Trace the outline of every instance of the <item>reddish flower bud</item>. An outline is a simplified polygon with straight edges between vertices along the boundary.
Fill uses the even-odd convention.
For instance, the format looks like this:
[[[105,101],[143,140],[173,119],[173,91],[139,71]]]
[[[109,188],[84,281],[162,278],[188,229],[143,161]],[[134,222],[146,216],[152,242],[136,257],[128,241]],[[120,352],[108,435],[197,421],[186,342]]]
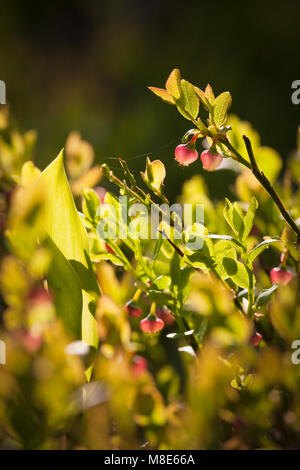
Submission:
[[[159,318],[152,314],[149,314],[147,317],[142,320],[141,319],[140,326],[141,330],[145,333],[156,333],[162,330],[164,326],[164,321],[160,318]]]
[[[175,318],[174,317],[169,310],[168,310],[164,308],[160,308],[162,309],[158,309],[156,313],[157,317],[164,321],[164,323],[166,326],[170,326],[171,325],[175,322]]]
[[[29,333],[23,337],[23,343],[25,347],[28,352],[36,352],[41,347],[43,342],[43,338],[40,336],[34,336]]]
[[[144,357],[137,355],[136,354],[133,358],[132,363],[132,368],[134,375],[138,377],[139,376],[144,373],[147,369],[147,361]]]
[[[44,288],[42,287],[36,287],[32,289],[31,289],[29,293],[27,298],[28,302],[30,308],[43,304],[51,303],[53,302],[53,298],[51,293]]]
[[[34,353],[39,350],[43,343],[43,339],[41,335],[36,336],[26,330],[20,330],[16,332],[16,336],[23,346],[28,353]]]
[[[270,276],[272,284],[281,284],[285,285],[289,283],[293,276],[293,274],[289,271],[285,269],[283,269],[279,267],[274,267],[270,272]]]
[[[200,156],[203,166],[203,168],[208,171],[213,171],[217,168],[219,167],[222,162],[223,158],[222,155],[219,154],[215,152],[209,151],[211,150],[206,150],[201,153],[201,158]]]
[[[260,333],[256,332],[250,339],[250,344],[251,342],[252,346],[258,346],[260,343],[262,339],[262,335]]]
[[[180,165],[187,166],[194,162],[198,159],[198,153],[195,148],[195,144],[191,141],[190,143],[178,145],[175,150],[175,159]]]
[[[129,315],[133,317],[140,317],[142,313],[142,311],[139,307],[137,303],[131,300],[125,305],[125,307]]]
[[[107,191],[106,190],[105,188],[101,187],[98,187],[94,188],[94,190],[98,196],[101,203],[102,205],[104,202],[105,196]]]

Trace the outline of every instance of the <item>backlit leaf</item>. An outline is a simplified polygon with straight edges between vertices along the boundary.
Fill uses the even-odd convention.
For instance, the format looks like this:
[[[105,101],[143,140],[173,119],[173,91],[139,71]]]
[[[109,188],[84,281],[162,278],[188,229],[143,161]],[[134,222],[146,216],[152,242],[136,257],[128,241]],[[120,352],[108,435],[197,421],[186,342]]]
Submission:
[[[250,202],[248,210],[244,218],[244,231],[242,237],[242,239],[244,242],[247,238],[252,228],[255,215],[258,205],[258,203],[255,197],[252,197],[251,201]]]
[[[56,309],[68,330],[78,338],[82,337],[81,336],[82,296],[80,282],[78,276],[69,262],[55,244],[50,237],[46,237],[45,241],[45,245],[49,250],[52,256],[50,265],[47,276],[48,283],[55,296]]]
[[[205,95],[208,101],[211,105],[214,105],[215,101],[215,97],[211,86],[210,84],[207,84],[205,91]]]
[[[85,189],[83,192],[83,198],[82,207],[83,213],[88,220],[93,223],[96,223],[96,218],[98,215],[98,211],[100,204],[100,200],[96,193],[91,189]]]
[[[169,94],[170,95],[177,100],[178,99],[180,98],[181,92],[181,78],[179,69],[174,69],[169,76],[166,83],[166,89]]]
[[[260,292],[257,297],[256,302],[256,306],[259,307],[265,304],[269,301],[271,296],[276,289],[278,288],[278,284],[276,284],[267,289],[265,289]]]
[[[77,274],[82,292],[82,310],[81,325],[77,325],[77,329],[82,331],[82,340],[92,347],[97,347],[98,343],[98,338],[96,330],[96,322],[94,318],[96,300],[99,294],[99,288],[94,274],[89,256],[89,247],[87,234],[77,211],[69,185],[67,180],[63,163],[63,152],[61,152],[57,158],[44,170],[39,179],[46,189],[47,193],[47,217],[45,227],[46,231],[58,249],[69,262],[73,269]],[[72,294],[71,287],[71,281],[67,286],[63,285],[63,293],[68,299]],[[66,316],[65,311],[61,316]],[[75,310],[72,314],[77,315]]]
[[[280,239],[270,239],[272,238],[265,240],[253,248],[248,255],[248,260],[251,264],[253,262],[256,257],[266,249],[269,248],[269,245],[276,242],[280,242]]]
[[[182,78],[181,83],[182,94],[179,100],[175,100],[179,111],[182,115],[188,119],[194,119],[197,117],[199,110],[199,100],[195,92],[192,84],[183,79]]]
[[[227,119],[227,114],[230,106],[232,102],[231,94],[228,92],[223,92],[215,99],[214,112],[214,121],[217,126],[221,126],[224,125]]]
[[[223,257],[223,267],[226,273],[226,276],[232,279],[235,284],[243,288],[248,289],[251,282],[251,274],[245,265],[240,262],[228,257]]]
[[[167,90],[161,88],[153,87],[148,87],[149,90],[159,97],[164,101],[169,104],[175,104],[175,102],[171,95],[169,94]]]
[[[238,237],[240,241],[241,240],[243,239],[244,229],[244,215],[242,210],[240,206],[236,202],[232,204],[226,197],[225,201],[225,205],[223,213],[225,218],[227,222]]]

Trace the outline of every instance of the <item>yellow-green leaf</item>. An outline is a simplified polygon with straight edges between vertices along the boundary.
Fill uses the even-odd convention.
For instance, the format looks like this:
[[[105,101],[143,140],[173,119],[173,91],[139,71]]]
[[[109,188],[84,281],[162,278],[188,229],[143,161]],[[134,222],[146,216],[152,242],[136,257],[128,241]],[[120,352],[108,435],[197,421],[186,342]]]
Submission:
[[[211,105],[214,105],[215,101],[215,97],[211,86],[210,84],[207,84],[205,91],[205,95],[208,101]]]
[[[215,259],[217,263],[217,268],[221,277],[223,278],[226,277],[227,273],[223,265],[223,261],[224,257],[229,258],[230,258],[236,261],[237,257],[236,251],[231,242],[227,240],[220,240],[220,241],[216,243],[214,247]]]
[[[182,78],[181,82],[181,86],[182,94],[179,100],[176,101],[178,109],[182,115],[188,119],[194,119],[197,117],[199,110],[199,99],[195,92],[193,85]]]
[[[39,169],[36,167],[32,161],[26,161],[22,167],[21,174],[21,184],[24,186],[28,186],[32,183],[39,177],[41,173]]]
[[[146,162],[146,168],[145,172],[141,172],[141,175],[146,185],[151,189],[155,191],[160,192],[166,175],[165,165],[159,160],[150,161],[149,157],[147,157]]]
[[[265,240],[253,248],[248,255],[248,261],[249,263],[253,263],[253,262],[257,256],[264,251],[264,250],[269,248],[270,244],[275,243],[277,243],[281,241],[280,239],[271,238]]]
[[[214,121],[216,125],[216,126],[220,126],[224,125],[227,119],[227,114],[232,102],[231,94],[228,92],[223,92],[215,99],[214,112]]]
[[[246,240],[252,228],[255,215],[258,205],[258,203],[255,197],[252,197],[252,198],[250,202],[249,207],[246,214],[244,218],[244,231],[242,237],[242,241]]]
[[[77,211],[69,185],[67,180],[63,163],[63,152],[61,152],[57,158],[44,170],[39,179],[47,190],[47,200],[46,204],[47,212],[47,219],[45,229],[49,236],[56,246],[68,261],[77,274],[82,292],[82,308],[81,325],[82,339],[92,347],[97,347],[98,341],[95,317],[94,319],[96,301],[99,291],[98,285],[94,274],[89,256],[89,247],[87,234]],[[70,285],[65,285],[61,286],[67,297],[71,296]]]
[[[171,96],[176,99],[176,100],[180,98],[181,94],[181,78],[179,69],[174,69],[169,76],[166,83],[166,89]]]
[[[236,201],[232,204],[226,197],[225,199],[225,206],[223,211],[224,217],[232,229],[238,237],[240,241],[242,240],[244,231],[244,216],[243,212],[241,208]]]
[[[64,324],[69,331],[77,337],[81,337],[82,294],[80,283],[78,276],[69,262],[50,237],[46,237],[45,244],[52,256],[50,266],[47,275],[47,279],[49,286],[54,293],[55,297],[56,308],[59,316],[63,319]]]
[[[235,284],[243,288],[248,289],[252,282],[251,278],[251,274],[249,270],[244,264],[238,261],[228,257],[223,257],[223,267],[226,273],[226,276],[232,279]]]
[[[164,101],[169,104],[175,104],[175,102],[171,95],[169,94],[167,90],[160,88],[150,86],[150,87],[147,88],[159,97]]]

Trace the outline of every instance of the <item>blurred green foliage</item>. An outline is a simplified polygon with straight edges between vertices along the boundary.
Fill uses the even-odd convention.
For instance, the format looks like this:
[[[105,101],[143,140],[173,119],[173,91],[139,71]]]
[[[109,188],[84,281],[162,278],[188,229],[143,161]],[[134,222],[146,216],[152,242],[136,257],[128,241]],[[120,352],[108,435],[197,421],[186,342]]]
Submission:
[[[196,174],[184,183],[180,197],[181,203],[205,203],[207,237],[202,251],[193,253],[181,245],[185,258],[180,260],[178,253],[167,240],[154,241],[108,240],[108,245],[98,238],[95,228],[103,213],[97,209],[104,201],[103,187],[92,189],[104,175],[116,182],[107,168],[93,166],[93,153],[89,144],[73,133],[69,136],[65,161],[74,195],[83,212],[81,218],[88,232],[89,246],[86,250],[87,258],[82,259],[82,230],[64,172],[61,154],[42,174],[32,161],[33,148],[28,146],[32,132],[21,134],[11,128],[4,108],[1,118],[3,130],[0,145],[1,195],[1,266],[0,270],[1,312],[0,338],[6,343],[7,364],[0,366],[0,449],[128,449],[143,448],[166,449],[211,449],[298,448],[300,433],[300,367],[292,362],[292,342],[299,338],[299,253],[294,243],[295,236],[279,217],[277,208],[253,178],[249,170],[239,168],[232,191],[238,202],[212,198],[202,176]],[[93,266],[91,275],[96,279],[101,295],[93,298],[96,330],[99,347],[87,348],[64,315],[74,303],[81,305],[76,296],[91,292],[80,267],[90,258]],[[298,173],[299,148],[294,151],[282,187],[276,181],[281,163],[275,150],[267,149],[270,175],[285,204],[295,218],[299,218]],[[126,306],[138,287],[143,293],[137,300],[144,316],[148,312],[151,300],[170,309],[160,312],[165,322],[165,329],[157,335],[146,335],[139,329],[139,319],[130,315]],[[170,176],[158,162],[154,165],[143,159],[150,186],[159,181],[153,188],[155,196],[161,197],[162,182]],[[270,285],[269,270],[283,258],[294,276],[287,286]],[[247,123],[233,116],[231,138],[238,145],[240,135],[246,127],[258,155],[261,149],[258,136]],[[256,280],[255,291],[245,271],[245,264]],[[112,194],[106,192],[105,200],[117,205]],[[49,291],[46,279],[51,287],[51,268],[56,282]],[[258,333],[262,338],[257,344],[252,341]],[[249,311],[247,299],[253,301],[253,310]],[[128,188],[121,181],[120,192]],[[232,262],[239,270],[231,271]],[[129,169],[121,162],[126,175]],[[49,244],[46,231],[53,241]]]
[[[52,155],[57,155],[70,130],[80,130],[84,139],[90,141],[95,149],[96,161],[102,163],[110,157],[120,156],[130,161],[132,169],[143,170],[143,158],[137,156],[146,153],[153,159],[160,158],[168,167],[170,173],[180,184],[194,172],[190,169],[178,172],[176,164],[173,160],[173,149],[187,129],[183,121],[178,120],[170,108],[160,106],[145,90],[150,83],[162,85],[168,71],[179,65],[187,79],[202,86],[208,82],[218,91],[230,89],[233,97],[233,113],[250,120],[261,133],[263,145],[275,147],[285,160],[291,148],[299,121],[299,107],[291,103],[291,82],[298,78],[299,68],[299,1],[293,0],[286,3],[254,0],[250,2],[194,1],[183,4],[169,1],[161,2],[157,0],[150,2],[114,0],[110,2],[83,1],[40,3],[16,0],[2,5],[3,22],[0,33],[0,49],[1,79],[7,83],[7,98],[12,112],[21,128],[37,129],[39,136],[36,152],[37,162],[43,167],[50,163]],[[231,171],[224,171],[217,176],[205,175],[213,195],[223,195],[234,179]],[[173,199],[177,192],[172,176],[167,184],[167,194]]]

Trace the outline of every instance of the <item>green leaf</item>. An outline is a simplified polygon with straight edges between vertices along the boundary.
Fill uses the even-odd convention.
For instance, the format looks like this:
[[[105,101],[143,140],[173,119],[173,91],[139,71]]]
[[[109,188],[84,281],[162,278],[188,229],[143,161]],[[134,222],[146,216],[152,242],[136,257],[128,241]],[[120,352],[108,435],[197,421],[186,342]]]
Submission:
[[[180,98],[181,94],[181,78],[179,69],[174,69],[169,76],[166,83],[166,89],[169,94],[170,95],[177,100]]]
[[[194,119],[197,117],[199,110],[199,100],[195,92],[192,84],[183,79],[181,81],[181,87],[182,93],[180,97],[176,102],[179,112],[186,118],[190,120]]]
[[[234,283],[239,286],[243,288],[248,289],[251,284],[251,279],[252,275],[248,268],[242,263],[233,259],[228,257],[223,257],[223,267],[226,273],[227,277],[231,278]]]
[[[274,291],[278,288],[278,284],[276,284],[267,289],[262,290],[258,295],[256,301],[256,307],[260,307],[268,302],[270,298]]]
[[[231,203],[226,197],[225,202],[225,206],[223,211],[224,217],[234,232],[238,237],[240,241],[242,240],[244,231],[244,215],[242,210],[238,204],[238,203],[231,204]]]
[[[161,275],[153,281],[153,284],[156,289],[162,291],[168,290],[171,284],[171,280],[170,276]]]
[[[153,87],[148,87],[149,90],[159,97],[165,102],[173,105],[175,104],[175,100],[172,97],[168,92],[167,90],[161,88]]]
[[[152,273],[151,269],[148,265],[148,259],[143,257],[142,249],[141,247],[141,243],[140,239],[136,239],[134,240],[135,250],[135,255],[136,259],[142,268],[145,274],[150,278],[152,278]]]
[[[217,265],[218,271],[223,280],[227,276],[227,272],[225,268],[224,269],[223,261],[224,257],[229,258],[236,260],[237,258],[236,250],[233,246],[230,241],[226,240],[221,240],[215,244],[214,249],[215,254],[215,258]]]
[[[248,210],[244,218],[244,232],[242,237],[242,241],[246,240],[252,228],[255,215],[258,205],[258,203],[255,197],[252,197]]]
[[[207,84],[205,91],[205,95],[209,104],[213,106],[214,106],[215,102],[215,97],[212,88],[210,84]]]
[[[203,254],[199,251],[200,252],[196,252],[191,255],[187,256],[188,261],[189,261],[194,268],[197,268],[205,270],[212,270],[215,268],[216,264],[214,259],[209,257],[208,256]]]
[[[77,337],[81,337],[82,294],[78,276],[69,262],[50,237],[46,237],[45,241],[45,245],[51,253],[52,257],[47,276],[48,283],[55,296],[55,302],[58,315],[62,318],[65,325],[68,330]]]
[[[208,101],[204,91],[199,88],[200,87],[193,86],[196,94],[198,97],[200,101],[203,105],[207,111],[210,111],[210,105]]]
[[[133,272],[133,269],[130,263],[120,247],[117,242],[118,241],[112,240],[108,240],[107,243],[112,249],[117,257],[118,257],[120,261],[122,261],[123,266],[129,271]]]
[[[105,252],[101,252],[99,253],[93,254],[92,259],[93,262],[97,262],[105,260],[106,261],[111,261],[114,265],[118,266],[122,266],[126,267],[125,263],[124,262],[121,258],[116,255],[112,253]]]
[[[186,229],[184,230],[183,235],[183,241],[186,247],[189,251],[200,251],[206,243],[207,246],[213,243],[209,240],[204,240],[205,227],[201,224],[196,222],[195,223],[188,225]]]
[[[128,208],[120,202],[120,198],[116,198],[112,193],[107,192],[105,196],[105,204],[101,207],[103,207],[103,215],[101,212],[101,217],[104,224],[111,228],[113,233],[114,231],[117,238],[121,238],[124,244],[127,245],[134,253],[135,249],[134,241],[130,238],[130,234],[128,228]],[[97,228],[97,232],[99,236],[99,231]]]
[[[23,186],[28,186],[37,179],[40,175],[40,170],[36,167],[32,161],[28,161],[23,164],[21,172],[21,182]]]
[[[266,249],[269,248],[269,245],[276,242],[280,242],[282,240],[273,238],[274,239],[269,239],[265,240],[252,249],[248,255],[248,261],[249,263],[253,263],[254,259],[261,253]]]
[[[186,255],[187,259],[192,265],[193,267],[198,268],[205,270],[210,269],[214,270],[216,264],[214,258],[214,245],[211,239],[204,234],[205,237],[203,245],[201,249],[197,251],[190,255]]]
[[[191,284],[189,282],[190,276],[194,269],[190,266],[188,265],[181,268],[180,279],[180,281],[178,286],[179,294],[178,298],[180,299],[182,303],[185,301],[192,288]]]
[[[96,300],[99,294],[99,289],[89,256],[89,246],[87,234],[77,211],[69,185],[67,180],[63,163],[63,152],[61,152],[57,158],[44,170],[39,179],[47,190],[47,220],[45,228],[46,231],[58,249],[70,263],[73,269],[77,274],[82,292],[82,308],[81,325],[77,325],[78,331],[81,326],[82,340],[91,346],[96,348],[98,345],[98,337],[96,327],[95,314]],[[72,295],[70,285],[63,285],[66,297]]]
[[[175,285],[178,286],[180,281],[180,276],[181,272],[180,267],[180,257],[176,250],[175,249],[171,260],[170,269],[170,273],[172,281],[172,285],[175,286]]]
[[[207,317],[203,317],[199,326],[195,332],[195,336],[196,336],[199,343],[201,344],[203,341],[205,334],[207,330],[208,324],[208,319]]]
[[[96,219],[99,214],[98,213],[100,202],[99,198],[95,192],[91,189],[85,189],[83,192],[83,196],[82,209],[83,213],[87,219],[91,222],[96,224],[97,223]]]
[[[244,247],[238,240],[233,237],[229,235],[224,235],[212,234],[208,234],[210,235],[205,235],[205,238],[215,239],[222,240],[230,241],[232,243],[240,247],[240,248],[244,248]]]
[[[153,289],[149,289],[149,291],[148,292],[151,297],[151,300],[156,302],[159,304],[164,305],[168,305],[171,307],[173,304],[174,306],[174,300],[172,294],[169,292],[164,292],[157,290]]]
[[[153,254],[152,261],[152,267],[153,265],[153,264],[157,258],[161,249],[162,243],[162,236],[161,232],[159,232],[158,237],[155,243]]]
[[[214,120],[215,124],[219,127],[225,124],[227,119],[227,114],[232,102],[231,94],[228,92],[222,92],[215,100],[214,111],[213,116],[214,114]]]

